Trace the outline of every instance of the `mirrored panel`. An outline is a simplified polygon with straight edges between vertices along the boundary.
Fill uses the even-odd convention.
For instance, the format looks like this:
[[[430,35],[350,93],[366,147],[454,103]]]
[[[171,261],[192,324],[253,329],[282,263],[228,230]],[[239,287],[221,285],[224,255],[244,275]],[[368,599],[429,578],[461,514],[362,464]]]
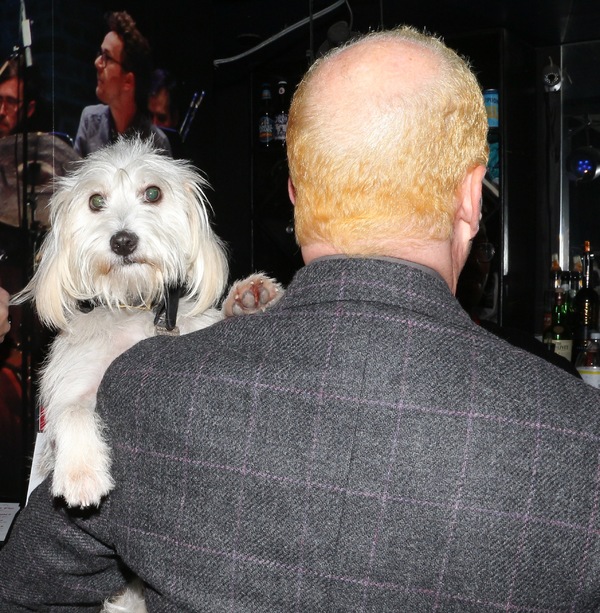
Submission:
[[[573,267],[573,259],[582,254],[584,241],[590,241],[592,250],[600,254],[600,41],[563,45],[562,50],[563,84],[563,177],[562,206],[565,223],[568,228],[568,236],[562,237],[568,251],[569,268]],[[594,285],[598,285],[597,279]]]

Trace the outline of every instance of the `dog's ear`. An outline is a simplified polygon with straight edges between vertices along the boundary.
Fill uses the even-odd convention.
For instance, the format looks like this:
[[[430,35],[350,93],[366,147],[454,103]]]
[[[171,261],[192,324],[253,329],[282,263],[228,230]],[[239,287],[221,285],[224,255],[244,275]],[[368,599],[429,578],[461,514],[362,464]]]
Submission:
[[[67,325],[67,313],[76,307],[74,300],[69,302],[65,294],[63,272],[66,266],[64,254],[62,249],[57,249],[52,230],[45,238],[39,253],[39,265],[28,287],[31,286],[30,292],[34,300],[38,315],[43,324],[53,328],[64,329]]]
[[[224,292],[228,278],[228,264],[224,245],[211,230],[210,240],[202,241],[200,245],[199,255],[193,263],[190,276],[190,281],[201,277],[202,281],[196,293],[196,299],[198,303],[194,310],[199,313],[216,304]]]
[[[73,312],[77,306],[76,301],[65,288],[72,286],[68,266],[70,246],[67,241],[59,244],[60,228],[53,226],[45,236],[36,258],[36,268],[33,276],[27,285],[17,296],[20,303],[28,299],[33,299],[40,321],[45,325],[52,328],[63,329],[68,325],[67,316],[69,312]],[[50,206],[62,206],[60,200],[68,196],[59,190],[54,195]]]
[[[208,202],[200,184],[194,183],[186,186],[186,190],[193,201],[188,209],[189,228],[192,238],[191,242],[192,248],[189,259],[186,274],[186,295],[196,301],[192,314],[198,314],[215,305],[221,297],[228,281],[228,264],[225,245],[216,235],[211,227],[207,212]]]

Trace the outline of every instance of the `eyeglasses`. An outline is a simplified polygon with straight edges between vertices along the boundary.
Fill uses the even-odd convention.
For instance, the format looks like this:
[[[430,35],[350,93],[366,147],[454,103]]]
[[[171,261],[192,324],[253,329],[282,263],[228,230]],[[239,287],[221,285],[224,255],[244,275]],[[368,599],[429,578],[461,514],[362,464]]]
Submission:
[[[8,111],[13,112],[17,111],[20,106],[21,102],[20,100],[12,96],[0,96],[0,108],[4,107]]]
[[[111,61],[120,66],[124,65],[114,58],[106,51],[102,49],[99,49],[96,54],[96,59],[101,58],[101,64],[104,68]]]
[[[473,245],[472,250],[473,253],[478,262],[482,263],[486,263],[490,262],[495,254],[495,248],[492,243],[485,242],[487,243],[478,243]]]

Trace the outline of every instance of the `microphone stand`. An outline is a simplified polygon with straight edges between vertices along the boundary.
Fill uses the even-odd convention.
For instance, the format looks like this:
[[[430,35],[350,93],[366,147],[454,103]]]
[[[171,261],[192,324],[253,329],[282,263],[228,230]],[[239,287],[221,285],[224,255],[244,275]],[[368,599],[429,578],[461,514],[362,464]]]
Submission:
[[[20,0],[21,9],[20,20],[22,45],[18,50],[19,79],[22,85],[23,92],[21,124],[22,144],[22,199],[17,200],[22,203],[21,229],[23,238],[26,243],[26,251],[27,257],[24,263],[23,282],[27,283],[33,271],[35,256],[37,230],[35,220],[35,193],[29,194],[28,123],[29,90],[28,85],[28,69],[32,66],[30,22],[26,15],[24,0]],[[33,366],[32,362],[33,348],[34,315],[30,304],[23,304],[22,308],[21,339],[21,365],[23,457],[22,456],[24,475],[30,476],[30,459],[33,454],[33,446],[37,429],[33,392]],[[22,503],[26,501],[27,485],[28,479],[23,479]],[[17,175],[19,166],[17,159]]]
[[[30,101],[28,98],[28,70],[33,64],[31,52],[31,39],[30,20],[27,18],[24,0],[20,0],[21,22],[21,37],[22,43],[21,52],[24,59],[24,69],[19,74],[23,89],[23,103],[21,123],[22,123],[23,143],[22,142],[23,172],[22,179],[24,200],[25,204],[22,221],[23,228],[33,227],[35,206],[35,197],[28,204],[27,199],[28,188],[29,184],[28,179],[29,170],[28,163],[28,132],[27,128],[28,120],[28,106]],[[28,223],[28,215],[27,204],[31,205],[31,224]],[[23,65],[19,60],[19,68]]]

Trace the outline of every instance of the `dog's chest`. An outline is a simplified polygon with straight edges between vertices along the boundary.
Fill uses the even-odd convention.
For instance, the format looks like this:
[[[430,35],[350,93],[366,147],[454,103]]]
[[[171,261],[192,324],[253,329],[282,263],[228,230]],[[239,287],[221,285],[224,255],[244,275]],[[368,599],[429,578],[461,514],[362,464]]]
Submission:
[[[103,307],[98,307],[87,313],[78,313],[70,323],[69,337],[76,343],[87,343],[100,344],[104,346],[117,356],[141,340],[157,335],[157,331],[154,321],[156,316],[151,310],[137,309],[110,309]],[[217,309],[210,309],[197,315],[189,315],[191,305],[182,300],[177,325],[182,335],[207,327],[223,317]]]
[[[148,310],[109,309],[99,306],[88,313],[78,313],[71,321],[67,335],[70,341],[77,345],[93,345],[103,352],[118,355],[131,347],[139,341],[154,335],[154,314]]]

